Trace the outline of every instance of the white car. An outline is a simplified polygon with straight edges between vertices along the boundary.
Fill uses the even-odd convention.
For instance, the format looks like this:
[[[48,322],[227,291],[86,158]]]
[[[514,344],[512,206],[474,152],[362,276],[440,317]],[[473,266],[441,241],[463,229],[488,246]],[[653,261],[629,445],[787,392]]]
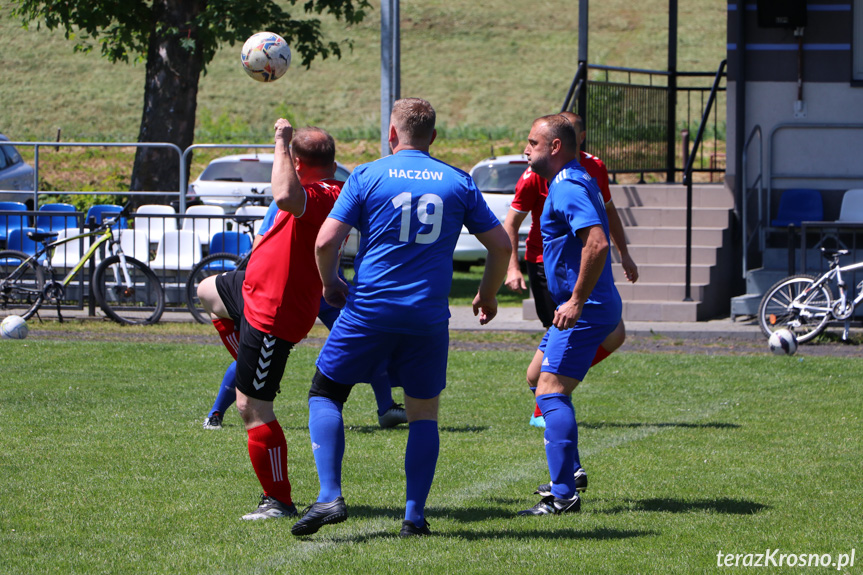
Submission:
[[[198,200],[205,204],[222,206],[227,213],[233,213],[245,198],[257,199],[256,203],[269,204],[272,200],[271,177],[274,154],[242,154],[225,156],[212,160],[198,178],[189,184],[187,192],[187,202]],[[345,181],[351,172],[346,167],[338,163],[335,179]]]
[[[527,156],[522,155],[506,155],[484,159],[476,164],[469,172],[490,208],[503,224],[515,195],[515,186],[528,166]],[[454,252],[454,265],[456,269],[465,269],[487,258],[487,250],[476,238],[463,228]],[[524,252],[524,241],[531,226],[531,217],[529,213],[519,228],[519,250],[522,257]]]

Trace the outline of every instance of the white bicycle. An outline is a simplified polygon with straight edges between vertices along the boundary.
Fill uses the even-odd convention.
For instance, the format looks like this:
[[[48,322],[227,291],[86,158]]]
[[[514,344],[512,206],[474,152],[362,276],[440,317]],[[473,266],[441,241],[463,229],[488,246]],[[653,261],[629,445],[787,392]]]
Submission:
[[[828,323],[835,320],[841,321],[850,320],[856,307],[863,299],[863,280],[856,287],[857,296],[852,298],[842,274],[863,269],[863,261],[840,267],[839,258],[848,254],[848,250],[829,251],[822,248],[822,255],[831,262],[828,271],[818,277],[804,274],[790,276],[774,284],[765,294],[759,307],[758,318],[763,333],[769,337],[776,330],[785,328],[794,332],[799,343],[808,342],[824,331]],[[840,295],[834,299],[832,288],[834,282]],[[847,321],[843,339],[848,339]]]

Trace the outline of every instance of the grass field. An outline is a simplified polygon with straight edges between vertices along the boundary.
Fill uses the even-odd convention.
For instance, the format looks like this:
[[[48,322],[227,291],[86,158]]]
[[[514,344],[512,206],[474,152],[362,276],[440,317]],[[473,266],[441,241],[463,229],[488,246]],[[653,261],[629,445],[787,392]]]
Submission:
[[[0,573],[622,573],[708,573],[745,570],[717,568],[717,553],[756,554],[775,549],[784,554],[857,554],[854,568],[813,570],[819,572],[860,573],[863,493],[860,476],[863,399],[859,391],[860,358],[740,356],[619,352],[595,368],[573,396],[580,424],[580,450],[591,480],[580,515],[518,519],[514,514],[538,501],[532,490],[547,479],[541,431],[526,425],[532,404],[522,381],[536,335],[455,334],[440,422],[442,450],[427,512],[435,537],[408,541],[397,539],[404,499],[403,458],[406,429],[379,430],[370,389],[359,385],[345,409],[347,444],[344,487],[351,518],[304,540],[289,535],[290,520],[245,523],[238,518],[256,505],[259,488],[249,465],[241,421],[232,408],[221,432],[200,429],[228,359],[207,326],[131,329],[109,328],[94,338],[90,328],[48,338],[35,331],[27,341],[2,341],[0,356]],[[276,407],[288,440],[290,473],[298,506],[312,503],[318,489],[306,426],[306,394],[318,348],[307,342],[293,352]],[[767,572],[801,572],[800,568],[770,568]]]

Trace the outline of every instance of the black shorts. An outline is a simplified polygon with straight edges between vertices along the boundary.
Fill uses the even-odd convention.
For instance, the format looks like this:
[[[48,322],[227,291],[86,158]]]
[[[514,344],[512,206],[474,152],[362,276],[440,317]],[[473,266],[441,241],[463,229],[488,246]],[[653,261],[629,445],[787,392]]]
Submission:
[[[294,344],[254,328],[245,319],[242,287],[245,271],[235,271],[221,274],[216,278],[216,288],[231,318],[239,328],[239,340],[235,381],[237,389],[247,396],[264,401],[273,401],[280,388],[280,382],[285,370],[286,363]]]
[[[545,328],[549,327],[553,324],[554,313],[557,306],[550,294],[547,287],[547,281],[544,266],[542,262],[538,263],[526,262],[530,287],[534,299],[537,315]]]
[[[242,287],[245,275],[245,270],[236,270],[219,274],[216,278],[215,283],[216,289],[232,320],[239,326],[243,317],[244,307],[244,303],[242,291]]]

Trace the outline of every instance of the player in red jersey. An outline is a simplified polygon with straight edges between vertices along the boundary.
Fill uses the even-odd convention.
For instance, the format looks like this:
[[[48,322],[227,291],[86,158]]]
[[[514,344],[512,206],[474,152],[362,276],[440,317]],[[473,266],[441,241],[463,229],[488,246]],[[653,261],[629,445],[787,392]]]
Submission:
[[[504,223],[504,228],[510,237],[513,247],[505,285],[512,290],[522,294],[527,288],[520,267],[517,251],[518,243],[518,229],[529,212],[532,217],[532,222],[526,242],[525,256],[530,284],[538,317],[547,329],[552,323],[555,307],[547,288],[545,273],[542,263],[542,240],[539,221],[548,192],[548,182],[527,168],[516,187],[515,196]],[[580,150],[578,159],[590,176],[596,179],[603,196],[608,216],[611,238],[620,255],[625,277],[633,283],[638,280],[638,270],[628,251],[622,224],[611,197],[608,173],[604,163],[598,158]],[[625,342],[625,327],[622,319],[618,326],[599,347],[592,365],[601,362]],[[533,392],[539,375],[543,354],[542,350],[538,350],[527,371],[528,384]],[[562,113],[575,128],[579,146],[583,145],[586,135],[582,119],[571,111]],[[544,428],[544,421],[537,405],[530,421],[531,425]]]
[[[275,416],[273,405],[291,348],[307,336],[317,317],[322,290],[322,285],[315,261],[314,247],[317,234],[340,192],[342,183],[332,179],[335,172],[335,144],[332,136],[320,128],[302,128],[295,133],[288,120],[280,119],[275,124],[275,154],[272,176],[273,199],[280,208],[272,227],[252,253],[245,274],[230,272],[208,278],[199,285],[198,296],[207,311],[217,317],[214,323],[227,348],[237,360],[236,402],[247,431],[249,456],[264,491],[259,506],[242,519],[251,520],[297,515],[287,474],[287,447],[284,433]],[[235,325],[239,325],[239,339],[235,335]]]

